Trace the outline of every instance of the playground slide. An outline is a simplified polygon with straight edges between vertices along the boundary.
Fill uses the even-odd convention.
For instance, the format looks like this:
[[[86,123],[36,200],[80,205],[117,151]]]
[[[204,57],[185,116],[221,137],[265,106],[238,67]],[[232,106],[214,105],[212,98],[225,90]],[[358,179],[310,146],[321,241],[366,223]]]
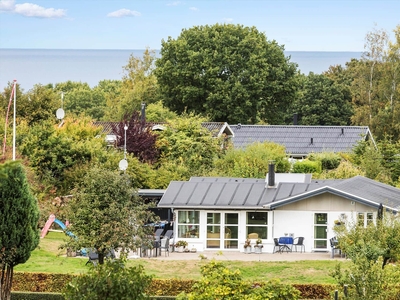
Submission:
[[[65,224],[59,220],[55,218],[55,214],[54,216],[53,214],[49,216],[49,218],[46,223],[41,232],[41,238],[44,238],[46,235],[53,222],[60,226],[62,229],[67,235],[75,238],[75,236],[72,232],[68,231],[66,231],[67,228]]]
[[[43,238],[45,237],[48,231],[55,219],[55,215],[51,214],[53,215],[50,215],[48,220],[46,221],[45,225],[42,230],[41,232],[41,236],[39,237]]]

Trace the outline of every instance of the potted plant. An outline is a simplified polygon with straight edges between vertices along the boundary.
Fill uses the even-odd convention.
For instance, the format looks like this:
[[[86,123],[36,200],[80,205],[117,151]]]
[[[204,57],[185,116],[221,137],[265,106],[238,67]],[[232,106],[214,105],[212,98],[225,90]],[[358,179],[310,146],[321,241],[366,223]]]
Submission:
[[[262,240],[263,239],[259,238],[256,241],[256,246],[255,244],[254,249],[255,253],[262,253],[262,247],[263,249]]]
[[[244,253],[249,254],[247,253],[251,253],[251,241],[250,239],[246,239],[245,243],[244,244]]]
[[[183,240],[179,240],[175,245],[175,249],[176,248],[178,252],[184,252],[184,249],[188,246],[188,242]]]
[[[339,220],[335,220],[334,223],[337,227],[338,226],[342,225],[342,222]]]

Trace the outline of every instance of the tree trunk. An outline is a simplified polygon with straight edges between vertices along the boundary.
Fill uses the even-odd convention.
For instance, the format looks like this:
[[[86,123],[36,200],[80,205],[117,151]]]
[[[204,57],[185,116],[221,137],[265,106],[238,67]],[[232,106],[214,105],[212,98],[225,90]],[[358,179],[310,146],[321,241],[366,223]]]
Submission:
[[[2,269],[1,279],[0,284],[0,300],[10,300],[11,296],[11,290],[13,275],[13,266],[8,265],[4,265]]]
[[[98,260],[100,265],[104,264],[104,260],[105,256],[103,252],[98,252]]]

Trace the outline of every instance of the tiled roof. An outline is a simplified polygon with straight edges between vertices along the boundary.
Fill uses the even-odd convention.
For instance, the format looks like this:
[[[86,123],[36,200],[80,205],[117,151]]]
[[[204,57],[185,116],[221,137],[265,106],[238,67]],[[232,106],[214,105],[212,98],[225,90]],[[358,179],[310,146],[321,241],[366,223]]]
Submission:
[[[305,156],[311,153],[326,152],[350,152],[359,140],[372,139],[371,132],[367,126],[309,126],[287,125],[239,125],[229,125],[234,132],[233,143],[235,148],[244,148],[248,145],[255,142],[261,142],[270,141],[285,146],[287,153],[293,156]]]

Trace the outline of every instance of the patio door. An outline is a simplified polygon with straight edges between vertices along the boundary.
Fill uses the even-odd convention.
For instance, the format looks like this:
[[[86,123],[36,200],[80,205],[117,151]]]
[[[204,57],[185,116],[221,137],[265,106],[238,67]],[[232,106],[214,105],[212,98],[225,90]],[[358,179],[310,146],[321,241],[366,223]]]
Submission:
[[[207,212],[207,228],[206,249],[238,249],[238,228],[239,218],[238,213],[224,212]]]
[[[315,251],[322,250],[326,250],[327,248],[327,233],[328,229],[327,224],[327,217],[328,217],[327,213],[315,213],[314,216],[314,249]]]

